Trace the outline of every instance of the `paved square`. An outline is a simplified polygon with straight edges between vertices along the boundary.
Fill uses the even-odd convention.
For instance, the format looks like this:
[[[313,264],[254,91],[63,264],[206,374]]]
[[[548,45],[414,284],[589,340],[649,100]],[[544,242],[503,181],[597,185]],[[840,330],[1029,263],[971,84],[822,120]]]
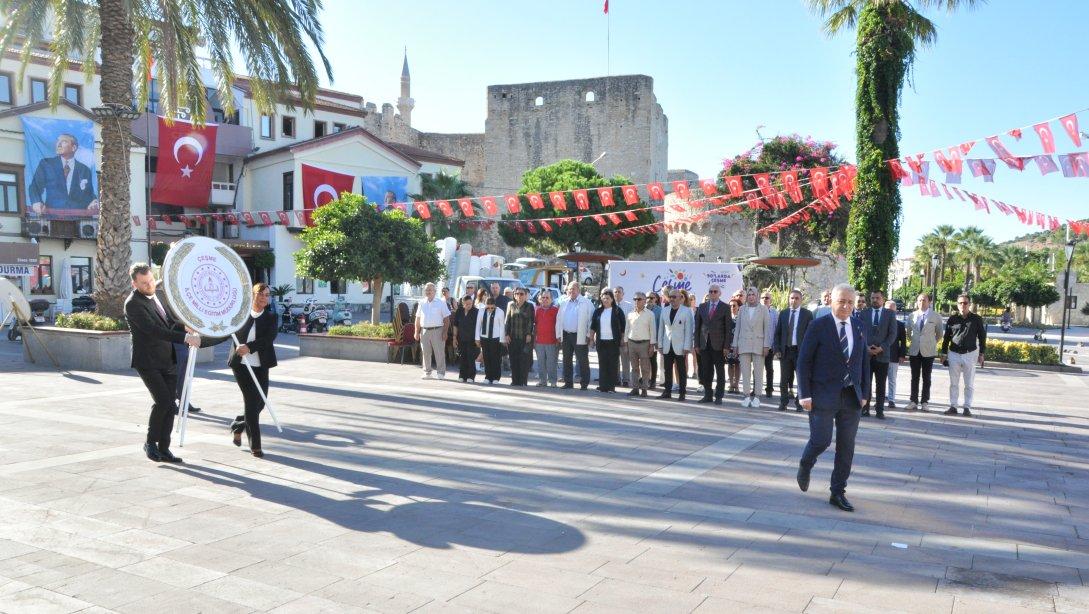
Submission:
[[[958,612],[1083,611],[1089,608],[1089,450],[1089,376],[987,369],[977,379],[977,417],[971,419],[893,412],[885,423],[863,419],[848,495],[859,511],[847,515],[826,503],[831,450],[818,461],[809,494],[799,492],[793,477],[808,430],[803,414],[742,408],[736,397],[721,407],[582,392],[420,380],[418,367],[299,358],[289,345],[278,346],[282,365],[272,372],[272,398],[285,431],[278,435],[264,414],[265,459],[256,459],[232,446],[226,423],[241,411],[241,396],[222,360],[200,370],[194,401],[206,411],[191,418],[181,467],[150,463],[140,451],[150,398],[134,372],[62,374],[22,362],[18,345],[3,341],[0,359],[0,612],[425,612],[516,611],[567,612]],[[943,410],[948,379],[936,370],[933,409]],[[900,391],[907,390],[907,369],[901,369]]]

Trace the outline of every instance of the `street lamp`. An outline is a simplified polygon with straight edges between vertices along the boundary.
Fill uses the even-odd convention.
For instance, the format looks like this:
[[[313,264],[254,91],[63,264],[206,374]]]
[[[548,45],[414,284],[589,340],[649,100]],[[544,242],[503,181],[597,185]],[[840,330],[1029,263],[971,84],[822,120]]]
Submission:
[[[932,303],[937,311],[938,272],[941,261],[938,254],[934,254],[931,258],[933,287],[932,294]]]
[[[1064,250],[1066,258],[1066,265],[1064,277],[1064,285],[1062,305],[1062,311],[1060,341],[1059,355],[1060,363],[1060,371],[1064,363],[1064,357],[1065,335],[1067,324],[1068,315],[1070,274],[1075,246],[1075,239],[1070,239],[1064,246]]]

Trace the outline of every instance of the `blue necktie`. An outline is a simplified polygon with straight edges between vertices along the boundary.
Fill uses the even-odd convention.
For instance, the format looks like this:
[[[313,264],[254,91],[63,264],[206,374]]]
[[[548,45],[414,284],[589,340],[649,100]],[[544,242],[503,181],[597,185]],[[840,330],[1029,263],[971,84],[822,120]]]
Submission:
[[[850,351],[847,334],[845,326],[846,322],[840,321],[840,327],[839,336],[841,347],[845,362],[845,366],[849,363],[850,355]],[[845,372],[843,383],[845,387],[849,386],[853,386],[848,368],[846,374]]]

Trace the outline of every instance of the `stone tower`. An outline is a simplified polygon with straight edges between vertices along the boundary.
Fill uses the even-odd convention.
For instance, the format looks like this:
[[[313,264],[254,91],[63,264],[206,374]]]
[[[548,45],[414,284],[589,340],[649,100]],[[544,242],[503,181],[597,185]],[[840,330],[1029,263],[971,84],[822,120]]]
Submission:
[[[400,83],[400,96],[397,102],[397,108],[400,115],[405,126],[411,126],[411,113],[414,107],[414,101],[411,97],[410,90],[410,75],[407,57],[407,49],[406,47]]]

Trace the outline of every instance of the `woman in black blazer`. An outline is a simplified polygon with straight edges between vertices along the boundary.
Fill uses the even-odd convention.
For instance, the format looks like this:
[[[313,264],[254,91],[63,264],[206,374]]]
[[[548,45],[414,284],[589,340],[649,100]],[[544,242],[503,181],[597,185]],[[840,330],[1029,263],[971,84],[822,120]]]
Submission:
[[[601,305],[592,313],[590,324],[589,344],[596,343],[599,362],[599,385],[597,390],[609,393],[615,392],[615,387],[618,381],[619,353],[624,344],[624,335],[626,324],[626,319],[622,311],[615,303],[615,298],[611,290],[605,289],[600,294]]]
[[[268,308],[270,297],[269,286],[263,282],[253,286],[253,299],[250,316],[235,336],[244,343],[233,348],[228,363],[233,372],[243,395],[245,406],[244,415],[238,416],[231,425],[234,445],[241,446],[241,433],[246,432],[253,457],[262,457],[259,415],[264,407],[264,402],[243,362],[245,356],[251,366],[262,389],[267,397],[269,382],[269,369],[278,365],[273,343],[278,332],[278,320],[274,312]]]

